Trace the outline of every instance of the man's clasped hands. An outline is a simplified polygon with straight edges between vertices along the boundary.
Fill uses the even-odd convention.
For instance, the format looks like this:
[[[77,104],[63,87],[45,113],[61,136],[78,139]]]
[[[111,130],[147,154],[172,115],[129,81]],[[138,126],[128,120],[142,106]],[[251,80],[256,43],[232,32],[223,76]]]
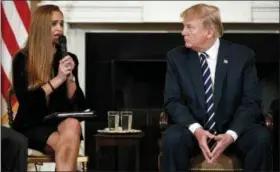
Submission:
[[[208,131],[203,129],[204,128],[197,128],[194,133],[195,136],[198,142],[200,149],[201,149],[205,159],[208,163],[212,163],[216,161],[218,157],[222,154],[227,147],[234,142],[234,140],[232,136],[228,134],[217,134],[219,135],[212,134]],[[210,148],[209,148],[208,144],[210,141],[214,141],[215,144]]]

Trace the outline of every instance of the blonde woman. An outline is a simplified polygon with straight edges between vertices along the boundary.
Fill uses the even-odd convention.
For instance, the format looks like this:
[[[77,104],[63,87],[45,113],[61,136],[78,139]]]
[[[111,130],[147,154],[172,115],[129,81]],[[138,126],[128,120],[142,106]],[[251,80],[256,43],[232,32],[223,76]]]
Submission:
[[[37,8],[33,15],[29,34],[26,45],[15,55],[12,68],[13,72],[13,85],[19,104],[19,108],[12,127],[16,130],[24,135],[28,138],[29,147],[55,156],[56,166],[57,171],[76,171],[76,162],[79,150],[81,134],[81,128],[78,120],[71,118],[60,120],[55,119],[51,121],[45,122],[42,120],[45,116],[54,112],[66,112],[85,109],[85,98],[78,81],[78,59],[74,54],[70,53],[66,56],[62,58],[58,42],[59,36],[63,35],[63,14],[57,6],[53,5],[45,5]]]

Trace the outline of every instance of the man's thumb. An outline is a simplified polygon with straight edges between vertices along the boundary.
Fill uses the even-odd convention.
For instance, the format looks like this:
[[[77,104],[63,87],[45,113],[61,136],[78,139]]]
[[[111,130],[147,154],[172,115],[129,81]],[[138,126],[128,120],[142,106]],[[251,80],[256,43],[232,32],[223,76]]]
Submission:
[[[208,131],[206,131],[206,135],[210,138],[213,139],[215,136]]]

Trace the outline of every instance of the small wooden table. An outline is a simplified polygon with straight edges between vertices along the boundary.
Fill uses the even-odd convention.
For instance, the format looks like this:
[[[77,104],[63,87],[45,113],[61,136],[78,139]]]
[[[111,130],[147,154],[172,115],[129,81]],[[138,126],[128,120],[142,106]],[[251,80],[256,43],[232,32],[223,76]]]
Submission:
[[[112,146],[134,146],[136,150],[135,161],[135,167],[137,172],[139,171],[139,167],[140,155],[139,156],[140,141],[141,139],[145,134],[142,132],[138,133],[120,134],[119,134],[99,133],[95,135],[96,145],[95,149],[96,153],[96,167],[98,171],[99,165],[99,150],[101,147]]]

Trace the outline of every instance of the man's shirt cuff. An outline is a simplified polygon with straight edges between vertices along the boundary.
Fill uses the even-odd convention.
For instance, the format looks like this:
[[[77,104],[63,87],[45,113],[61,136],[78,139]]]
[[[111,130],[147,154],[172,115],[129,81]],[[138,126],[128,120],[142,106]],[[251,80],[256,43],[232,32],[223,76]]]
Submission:
[[[189,124],[189,129],[194,135],[195,130],[198,128],[202,128],[202,126],[198,123],[194,123],[190,125]]]
[[[234,142],[237,140],[238,136],[236,132],[232,130],[228,130],[227,129],[226,134],[229,134],[231,137],[232,135],[232,137],[234,140]]]

